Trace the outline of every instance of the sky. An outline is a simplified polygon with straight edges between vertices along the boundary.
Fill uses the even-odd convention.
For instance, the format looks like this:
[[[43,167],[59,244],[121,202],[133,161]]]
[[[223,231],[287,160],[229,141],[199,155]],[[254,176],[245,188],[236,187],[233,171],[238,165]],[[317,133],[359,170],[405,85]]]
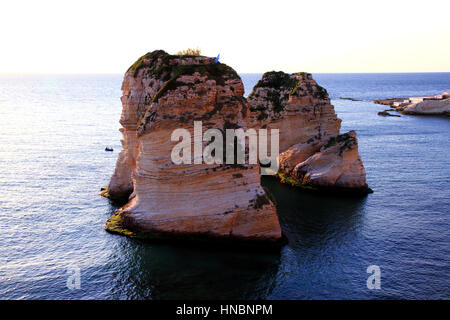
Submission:
[[[242,0],[206,1],[187,0],[127,1],[68,0],[60,1],[42,0],[38,1],[0,0],[0,73],[124,73],[135,60],[147,52],[159,49],[172,53],[190,47],[202,49],[202,55],[215,56],[220,53],[222,62],[231,66],[240,73],[260,73],[272,70],[291,72],[303,71],[317,73],[363,72],[450,72],[450,1],[429,0],[425,1],[378,0],[374,1],[333,0],[285,1],[281,0],[259,1]]]

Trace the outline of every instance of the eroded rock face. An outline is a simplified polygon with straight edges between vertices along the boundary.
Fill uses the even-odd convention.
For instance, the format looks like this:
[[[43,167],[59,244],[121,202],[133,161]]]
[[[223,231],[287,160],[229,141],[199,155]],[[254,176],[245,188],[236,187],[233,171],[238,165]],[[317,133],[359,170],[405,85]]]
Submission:
[[[123,126],[123,150],[120,154],[108,190],[111,197],[129,197],[129,202],[107,222],[107,230],[131,235],[142,234],[157,236],[205,236],[251,240],[275,241],[281,238],[281,231],[274,205],[261,186],[259,165],[189,164],[175,165],[171,159],[171,151],[178,142],[171,142],[171,133],[178,128],[188,129],[194,142],[194,121],[202,121],[204,130],[215,128],[223,131],[228,128],[246,128],[249,117],[248,104],[243,96],[244,90],[242,81],[233,69],[221,63],[214,63],[214,59],[200,56],[174,56],[161,51],[154,51],[140,58],[125,74],[123,85],[123,110],[120,122]]]
[[[421,102],[411,104],[404,107],[399,110],[406,114],[432,115],[441,115],[450,116],[450,97],[449,99],[437,100],[425,100]]]
[[[352,132],[343,135],[339,135],[341,121],[336,114],[325,89],[319,86],[312,78],[311,74],[306,73],[286,74],[282,72],[266,72],[248,97],[250,112],[251,126],[255,128],[266,128],[279,129],[280,141],[279,174],[283,179],[294,185],[328,189],[338,189],[353,190],[359,193],[369,189],[366,183],[365,171],[357,149],[356,133]]]
[[[366,173],[358,152],[358,146],[355,131],[349,132],[329,139],[327,143],[321,147],[320,151],[307,158],[306,160],[296,164],[291,170],[284,167],[286,172],[303,186],[324,188],[332,190],[336,189],[362,191],[367,190],[366,177]],[[290,160],[288,154],[284,153],[281,162],[285,160],[288,164]],[[294,150],[298,147],[294,146]]]
[[[293,145],[301,143],[311,147],[311,151],[320,149],[320,145],[326,142],[330,137],[338,135],[341,121],[336,115],[333,107],[330,103],[327,92],[315,82],[310,74],[304,73],[288,74],[281,72],[267,72],[256,85],[247,99],[250,107],[250,125],[255,128],[272,128],[280,130],[280,152],[284,151]]]

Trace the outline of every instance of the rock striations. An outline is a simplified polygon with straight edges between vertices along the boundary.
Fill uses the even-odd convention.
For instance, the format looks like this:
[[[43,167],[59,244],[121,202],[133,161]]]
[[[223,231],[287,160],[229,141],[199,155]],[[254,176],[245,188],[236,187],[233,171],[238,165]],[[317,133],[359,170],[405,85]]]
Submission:
[[[107,230],[132,235],[190,237],[211,237],[250,240],[276,241],[282,237],[275,206],[260,184],[259,165],[242,164],[238,165],[214,164],[173,164],[170,153],[177,142],[171,142],[171,134],[177,127],[190,130],[194,141],[194,121],[202,121],[204,130],[214,128],[221,130],[240,127],[246,130],[249,115],[247,102],[243,97],[244,89],[241,79],[233,69],[210,58],[199,56],[172,56],[162,51],[154,51],[143,56],[126,72],[122,88],[123,92],[122,100],[123,108],[121,119],[123,138],[123,150],[120,154],[107,191],[111,198],[129,197],[126,205],[107,221]]]
[[[269,72],[264,75],[247,99],[243,98],[244,90],[242,81],[233,69],[204,56],[172,55],[160,50],[146,54],[135,62],[125,74],[123,84],[121,126],[123,149],[120,153],[108,187],[101,193],[113,199],[124,199],[127,203],[106,222],[107,231],[133,236],[143,236],[147,238],[174,237],[216,238],[278,242],[282,235],[274,203],[262,187],[259,164],[198,163],[196,153],[188,154],[189,160],[196,164],[175,164],[170,157],[178,141],[172,141],[172,133],[179,128],[188,129],[191,149],[196,150],[196,140],[204,149],[211,142],[195,136],[194,121],[202,121],[202,130],[217,129],[223,133],[228,129],[280,129],[279,176],[282,180],[298,186],[328,189],[338,189],[367,192],[365,171],[358,153],[356,135],[353,131],[339,136],[341,120],[337,118],[326,91],[315,82],[308,73],[287,74],[280,72]]]
[[[342,191],[354,193],[366,193],[370,191],[366,183],[365,170],[358,152],[356,133],[352,131],[343,135],[339,135],[341,120],[337,118],[334,108],[331,104],[326,90],[318,85],[312,78],[311,74],[305,73],[288,74],[281,72],[267,72],[256,85],[248,98],[251,113],[250,118],[252,127],[278,128],[280,138],[279,175],[282,181],[287,182],[293,185],[330,191]]]

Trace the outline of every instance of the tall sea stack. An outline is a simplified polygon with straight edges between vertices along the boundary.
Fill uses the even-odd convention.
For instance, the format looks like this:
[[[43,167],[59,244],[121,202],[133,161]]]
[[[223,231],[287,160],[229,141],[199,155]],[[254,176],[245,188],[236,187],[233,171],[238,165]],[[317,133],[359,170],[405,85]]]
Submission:
[[[123,108],[121,119],[123,138],[123,148],[117,161],[116,168],[109,185],[108,191],[110,198],[125,198],[129,202],[107,221],[107,230],[131,235],[142,234],[152,237],[211,237],[274,242],[282,237],[275,206],[260,184],[260,173],[258,164],[229,165],[225,164],[174,164],[171,159],[171,151],[177,143],[170,140],[173,130],[180,128],[188,129],[194,142],[194,121],[202,121],[204,130],[211,128],[222,130],[240,128],[246,129],[250,114],[241,79],[233,69],[223,63],[215,63],[214,59],[201,56],[184,56],[170,55],[163,51],[154,51],[143,56],[131,66],[125,75],[122,88],[123,92],[122,100]],[[208,142],[203,142],[204,148]]]
[[[341,120],[337,117],[326,90],[317,84],[308,73],[287,74],[283,72],[266,72],[255,86],[247,99],[250,107],[250,126],[256,128],[278,128],[280,137],[279,176],[283,181],[296,186],[323,191],[344,192],[354,194],[364,194],[370,191],[366,182],[366,175],[364,167],[358,152],[358,146],[355,131],[339,135]]]

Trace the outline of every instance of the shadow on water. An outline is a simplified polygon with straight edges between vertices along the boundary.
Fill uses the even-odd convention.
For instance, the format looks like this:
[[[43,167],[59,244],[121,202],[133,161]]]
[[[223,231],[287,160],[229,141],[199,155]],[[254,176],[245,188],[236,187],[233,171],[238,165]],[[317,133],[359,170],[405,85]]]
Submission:
[[[283,232],[289,242],[289,246],[293,248],[319,248],[344,240],[343,237],[348,236],[357,231],[362,222],[364,206],[368,196],[355,197],[340,195],[327,195],[299,190],[281,183],[276,179],[269,177],[263,177],[262,181],[262,185],[272,193],[277,202],[277,210]]]
[[[273,297],[273,290],[277,285],[284,249],[265,251],[239,247],[239,245],[226,247],[212,243],[208,245],[191,243],[157,243],[131,239],[116,235],[110,235],[115,239],[111,260],[115,266],[111,275],[112,288],[111,297],[121,299],[263,299]],[[304,258],[308,256],[314,260],[317,253],[337,246],[347,241],[357,232],[362,219],[362,209],[367,197],[357,198],[306,193],[281,184],[276,179],[263,179],[263,184],[276,197],[279,216],[284,235],[288,238],[288,246]]]
[[[271,253],[235,251],[222,248],[216,251],[214,247],[198,249],[192,246],[175,246],[171,244],[152,244],[131,240],[123,243],[119,249],[124,255],[124,265],[118,277],[117,287],[127,298],[142,299],[264,299],[272,290],[274,276],[277,272],[279,260],[279,254]]]
[[[212,242],[208,244],[191,242],[181,243],[151,242],[127,238],[119,235],[110,235],[117,241],[114,245],[111,261],[115,260],[112,277],[112,297],[120,299],[264,299],[271,293],[280,260],[280,251],[273,249],[266,251],[248,247],[241,247],[238,243],[234,246],[225,246]],[[112,203],[111,214],[116,208]],[[117,258],[121,266],[117,270]]]

